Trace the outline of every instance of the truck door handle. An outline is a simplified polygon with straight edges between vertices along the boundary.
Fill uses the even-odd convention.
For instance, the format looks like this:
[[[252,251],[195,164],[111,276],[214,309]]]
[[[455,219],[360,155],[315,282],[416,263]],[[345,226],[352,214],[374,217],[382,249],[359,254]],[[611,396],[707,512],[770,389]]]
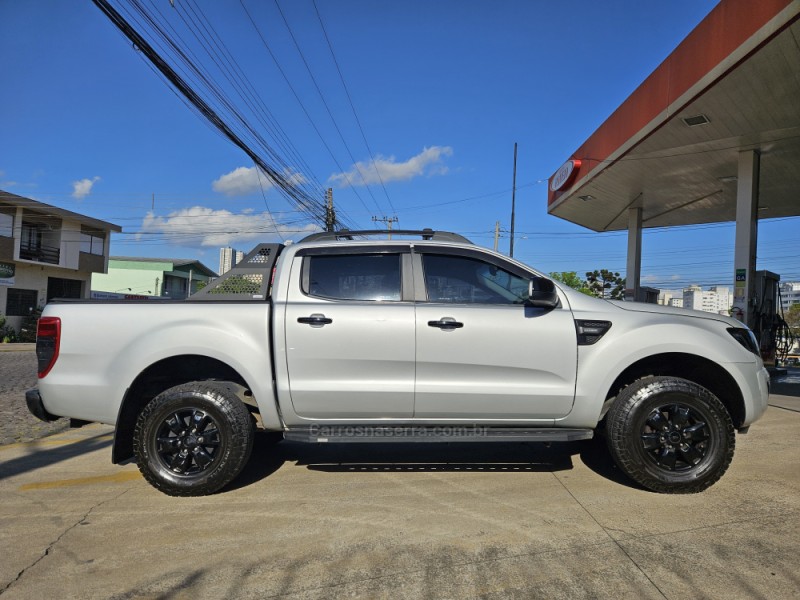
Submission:
[[[322,314],[313,314],[308,317],[300,317],[297,319],[297,323],[308,324],[312,326],[320,327],[329,324],[333,322],[331,318],[327,318]]]
[[[443,329],[445,330],[463,328],[465,324],[458,322],[451,318],[445,317],[440,320],[436,321],[428,321],[428,326]]]

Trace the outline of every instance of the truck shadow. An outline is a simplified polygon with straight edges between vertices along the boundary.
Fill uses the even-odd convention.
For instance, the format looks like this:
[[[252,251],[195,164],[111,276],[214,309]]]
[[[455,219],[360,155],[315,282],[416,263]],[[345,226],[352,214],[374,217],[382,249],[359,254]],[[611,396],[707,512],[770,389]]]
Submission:
[[[642,489],[618,469],[608,453],[603,440],[597,439],[578,442],[552,444],[521,442],[472,443],[468,442],[423,444],[409,443],[309,444],[285,441],[275,444],[262,434],[257,434],[251,458],[244,470],[224,491],[229,491],[251,485],[266,478],[287,463],[305,467],[309,470],[328,473],[351,472],[376,473],[401,472],[556,472],[573,470],[573,457],[578,456],[581,462],[596,474],[624,486]]]
[[[72,441],[64,441],[63,445],[51,446],[52,440],[45,438],[24,444],[26,454],[22,456],[0,462],[0,480],[65,461],[106,448],[110,448],[112,443],[110,432],[105,431],[92,436]]]

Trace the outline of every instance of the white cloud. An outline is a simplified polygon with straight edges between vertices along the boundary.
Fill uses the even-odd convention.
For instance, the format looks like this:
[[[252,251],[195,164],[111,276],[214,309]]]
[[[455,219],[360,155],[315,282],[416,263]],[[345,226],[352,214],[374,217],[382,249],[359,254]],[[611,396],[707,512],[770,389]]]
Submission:
[[[446,166],[442,164],[443,159],[452,155],[453,151],[452,147],[446,146],[432,146],[403,162],[397,162],[395,156],[385,157],[377,155],[374,162],[366,161],[357,162],[348,172],[331,175],[328,181],[341,187],[358,186],[376,184],[380,182],[401,181],[424,175],[429,176],[446,174],[448,170]]]
[[[142,222],[142,233],[136,238],[140,239],[147,234],[163,234],[166,240],[176,245],[192,247],[220,247],[233,246],[245,250],[259,242],[273,241],[277,236],[276,227],[283,237],[298,239],[306,234],[320,230],[316,225],[307,225],[301,228],[278,224],[269,212],[256,213],[252,208],[236,213],[226,210],[215,210],[207,207],[195,206],[170,213],[166,216],[159,216],[149,211]]]
[[[223,193],[228,196],[239,196],[251,194],[262,189],[266,191],[274,186],[272,180],[262,171],[258,173],[257,167],[239,167],[228,173],[221,176],[212,182],[213,191]],[[284,177],[294,184],[299,186],[306,181],[302,174],[286,169],[283,173]]]
[[[86,178],[72,182],[73,188],[72,196],[77,199],[82,199],[90,194],[95,183],[101,180],[98,175],[91,179]]]

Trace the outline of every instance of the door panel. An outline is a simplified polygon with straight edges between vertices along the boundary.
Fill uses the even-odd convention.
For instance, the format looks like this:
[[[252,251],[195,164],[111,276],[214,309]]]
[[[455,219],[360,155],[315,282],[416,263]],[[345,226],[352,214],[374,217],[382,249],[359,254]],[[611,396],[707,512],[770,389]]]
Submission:
[[[577,352],[577,346],[573,319],[569,310],[559,309],[548,311],[518,306],[459,306],[434,304],[417,306],[417,362],[415,412],[417,418],[552,419],[562,417],[570,412],[574,398]],[[464,326],[450,329],[429,326],[428,322],[440,321],[451,318]]]
[[[414,303],[401,301],[401,255],[395,253],[387,256],[325,256],[315,263],[315,256],[306,256],[303,279],[306,290],[297,294],[287,303],[285,317],[286,351],[291,399],[296,415],[310,419],[409,418],[413,416],[415,332]],[[297,258],[298,268],[303,263]]]
[[[571,411],[574,399],[577,361],[577,342],[572,312],[565,308],[543,309],[524,306],[530,277],[475,258],[423,254],[414,265],[423,271],[429,302],[418,302],[416,312],[416,353],[415,418],[502,419],[553,419],[563,417]]]

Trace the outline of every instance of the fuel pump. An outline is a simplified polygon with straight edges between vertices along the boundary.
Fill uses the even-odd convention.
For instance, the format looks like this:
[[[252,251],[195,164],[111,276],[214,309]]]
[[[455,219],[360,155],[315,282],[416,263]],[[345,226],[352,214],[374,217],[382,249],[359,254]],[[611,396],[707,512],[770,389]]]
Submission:
[[[756,271],[756,291],[753,308],[754,322],[753,332],[758,340],[761,351],[761,357],[767,366],[774,366],[779,358],[779,335],[786,323],[779,313],[781,306],[779,295],[779,288],[781,276],[770,271]]]

